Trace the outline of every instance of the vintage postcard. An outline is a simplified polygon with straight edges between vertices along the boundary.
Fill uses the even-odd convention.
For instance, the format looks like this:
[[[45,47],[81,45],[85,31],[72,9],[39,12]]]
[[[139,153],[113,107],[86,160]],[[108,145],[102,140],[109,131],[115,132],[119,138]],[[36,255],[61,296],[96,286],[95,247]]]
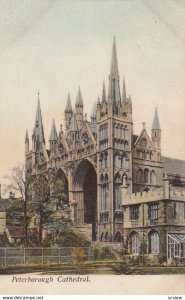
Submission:
[[[83,294],[138,295],[184,295],[185,291],[185,83],[185,0],[179,0],[109,0],[92,1],[72,0],[0,0],[0,141],[0,295],[15,295],[11,299],[24,299],[20,295],[38,295],[36,299],[41,299],[45,295]]]

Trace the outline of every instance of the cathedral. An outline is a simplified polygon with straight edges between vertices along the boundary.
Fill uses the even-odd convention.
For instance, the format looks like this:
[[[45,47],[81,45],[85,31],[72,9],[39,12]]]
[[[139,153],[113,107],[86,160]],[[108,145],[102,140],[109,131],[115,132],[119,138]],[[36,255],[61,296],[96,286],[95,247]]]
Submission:
[[[89,234],[92,240],[104,243],[123,243],[127,253],[136,255],[142,250],[149,255],[165,257],[169,259],[176,257],[185,257],[185,161],[162,156],[161,149],[161,130],[157,108],[155,109],[151,132],[147,132],[144,122],[140,135],[133,134],[132,103],[131,95],[127,96],[125,78],[121,84],[119,77],[116,45],[115,38],[113,44],[109,78],[109,84],[107,92],[103,83],[102,96],[94,105],[91,115],[91,120],[87,120],[84,110],[84,106],[82,94],[79,88],[74,108],[72,107],[70,95],[68,95],[65,110],[65,124],[61,125],[58,133],[53,120],[49,141],[49,150],[46,145],[39,96],[35,122],[32,137],[31,146],[29,141],[28,132],[26,133],[25,148],[26,172],[32,174],[47,174],[52,169],[58,178],[63,181],[68,203],[70,207],[72,220]]]

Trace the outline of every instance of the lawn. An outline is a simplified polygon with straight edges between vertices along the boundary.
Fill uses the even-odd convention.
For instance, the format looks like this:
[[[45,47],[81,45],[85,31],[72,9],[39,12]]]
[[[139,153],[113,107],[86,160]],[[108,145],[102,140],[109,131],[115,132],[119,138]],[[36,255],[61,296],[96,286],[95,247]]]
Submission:
[[[52,264],[35,264],[13,265],[9,266],[0,268],[0,274],[5,275],[30,273],[49,274],[57,275],[60,274],[76,274],[109,275],[123,275],[121,274],[130,275],[147,275],[170,274],[185,274],[185,266],[173,266],[147,265],[141,266],[143,265],[127,265],[122,262],[114,261],[98,261],[96,262],[87,262],[81,265],[74,263]]]

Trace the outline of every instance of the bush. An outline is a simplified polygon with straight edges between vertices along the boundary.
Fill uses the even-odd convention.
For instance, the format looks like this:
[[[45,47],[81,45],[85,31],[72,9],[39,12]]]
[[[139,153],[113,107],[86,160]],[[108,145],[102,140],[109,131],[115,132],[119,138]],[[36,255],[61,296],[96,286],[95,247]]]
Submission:
[[[95,260],[106,260],[115,259],[115,254],[111,251],[109,247],[103,246],[96,246],[94,249],[94,256]]]

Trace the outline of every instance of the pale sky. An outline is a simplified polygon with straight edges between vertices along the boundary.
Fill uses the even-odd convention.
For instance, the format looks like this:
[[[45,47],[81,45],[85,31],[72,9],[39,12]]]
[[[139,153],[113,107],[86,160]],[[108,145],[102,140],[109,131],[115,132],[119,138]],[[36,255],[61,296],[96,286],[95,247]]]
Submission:
[[[149,135],[151,129],[155,107],[157,106],[162,133],[162,154],[168,156],[185,160],[185,5],[185,0],[131,0],[114,1],[108,0],[91,1],[69,0],[0,0],[0,161],[0,181],[3,181],[3,176],[9,173],[10,169],[20,163],[24,163],[24,144],[26,128],[31,138],[35,118],[37,102],[37,93],[39,89],[44,128],[47,146],[53,117],[58,131],[61,121],[64,125],[64,111],[68,92],[70,92],[72,103],[75,103],[78,87],[80,85],[84,102],[84,112],[87,112],[89,117],[94,103],[102,92],[102,84],[104,79],[107,89],[113,37],[116,36],[119,73],[122,87],[122,79],[124,75],[126,80],[127,93],[131,94],[133,106],[134,133],[139,134],[142,128],[141,122],[145,121]]]

